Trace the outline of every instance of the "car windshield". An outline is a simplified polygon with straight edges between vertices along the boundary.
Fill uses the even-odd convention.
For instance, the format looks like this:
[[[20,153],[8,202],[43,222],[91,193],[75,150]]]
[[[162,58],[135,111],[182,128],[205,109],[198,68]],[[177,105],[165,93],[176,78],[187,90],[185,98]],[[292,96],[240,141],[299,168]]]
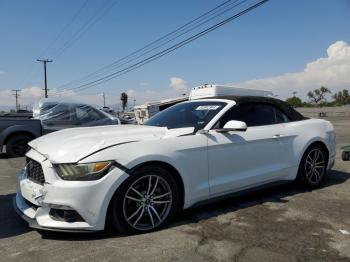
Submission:
[[[209,122],[222,108],[226,106],[226,103],[222,102],[210,101],[194,101],[192,102],[188,102],[177,104],[165,110],[158,113],[154,116],[144,123],[144,125],[155,126],[167,127],[169,129],[189,127],[194,127],[196,131],[204,128]]]

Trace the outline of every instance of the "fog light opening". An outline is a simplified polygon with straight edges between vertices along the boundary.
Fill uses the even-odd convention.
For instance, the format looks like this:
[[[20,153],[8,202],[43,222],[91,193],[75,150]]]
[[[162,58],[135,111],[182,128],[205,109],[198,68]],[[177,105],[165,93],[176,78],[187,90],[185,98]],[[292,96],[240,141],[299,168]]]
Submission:
[[[52,219],[57,221],[70,222],[82,222],[86,221],[74,210],[70,210],[60,209],[51,208],[49,214]]]

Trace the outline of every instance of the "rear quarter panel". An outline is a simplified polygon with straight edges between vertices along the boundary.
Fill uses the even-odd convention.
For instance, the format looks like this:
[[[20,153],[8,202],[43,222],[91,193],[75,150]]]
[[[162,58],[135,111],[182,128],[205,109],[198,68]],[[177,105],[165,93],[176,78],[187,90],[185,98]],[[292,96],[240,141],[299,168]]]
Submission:
[[[286,124],[286,138],[283,139],[290,139],[286,143],[289,148],[286,148],[290,168],[291,167],[295,167],[297,172],[297,169],[304,153],[311,144],[315,142],[321,142],[327,147],[329,154],[329,163],[335,156],[335,135],[334,130],[332,124],[328,121],[321,119],[306,119],[308,120],[297,121]],[[296,176],[296,172],[292,173]]]

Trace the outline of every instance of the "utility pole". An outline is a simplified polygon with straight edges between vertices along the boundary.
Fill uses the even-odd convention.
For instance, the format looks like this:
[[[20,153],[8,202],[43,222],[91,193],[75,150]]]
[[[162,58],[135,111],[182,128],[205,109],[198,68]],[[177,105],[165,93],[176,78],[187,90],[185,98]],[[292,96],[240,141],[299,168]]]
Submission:
[[[15,89],[17,90],[11,90],[16,93],[13,94],[16,100],[16,111],[20,110],[19,109],[18,98],[20,95],[19,93],[22,91],[19,89]]]
[[[45,98],[49,97],[48,96],[47,80],[47,75],[46,64],[50,62],[52,62],[52,60],[45,59],[41,60],[43,59],[37,59],[38,62],[43,62],[44,64],[44,70],[45,86]]]
[[[103,99],[103,106],[105,107],[106,106],[105,101],[105,93],[104,92],[102,93]]]

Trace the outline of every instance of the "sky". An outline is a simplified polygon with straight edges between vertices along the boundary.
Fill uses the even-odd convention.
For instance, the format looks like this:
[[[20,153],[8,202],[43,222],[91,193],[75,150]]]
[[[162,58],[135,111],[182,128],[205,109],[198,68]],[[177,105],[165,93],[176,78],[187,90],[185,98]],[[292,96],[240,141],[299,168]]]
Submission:
[[[0,109],[14,108],[15,102],[11,89],[21,89],[20,103],[22,107],[32,104],[43,96],[43,64],[35,60],[45,58],[54,60],[47,65],[49,93],[50,97],[62,97],[102,105],[103,101],[101,93],[105,92],[107,105],[113,106],[119,104],[120,92],[128,92],[130,104],[179,96],[188,93],[191,87],[204,84],[228,84],[242,87],[271,90],[282,99],[289,97],[294,91],[306,101],[306,92],[324,85],[334,92],[350,86],[350,0],[272,0],[235,20],[175,51],[133,71],[99,85],[83,90],[69,90],[80,85],[73,83],[66,86],[62,85],[79,79],[129,54],[179,27],[224,2],[224,0],[181,0],[173,1],[151,0],[145,1],[127,0],[0,0]],[[259,0],[248,0],[225,14],[172,42],[163,48],[168,47],[226,18]]]

